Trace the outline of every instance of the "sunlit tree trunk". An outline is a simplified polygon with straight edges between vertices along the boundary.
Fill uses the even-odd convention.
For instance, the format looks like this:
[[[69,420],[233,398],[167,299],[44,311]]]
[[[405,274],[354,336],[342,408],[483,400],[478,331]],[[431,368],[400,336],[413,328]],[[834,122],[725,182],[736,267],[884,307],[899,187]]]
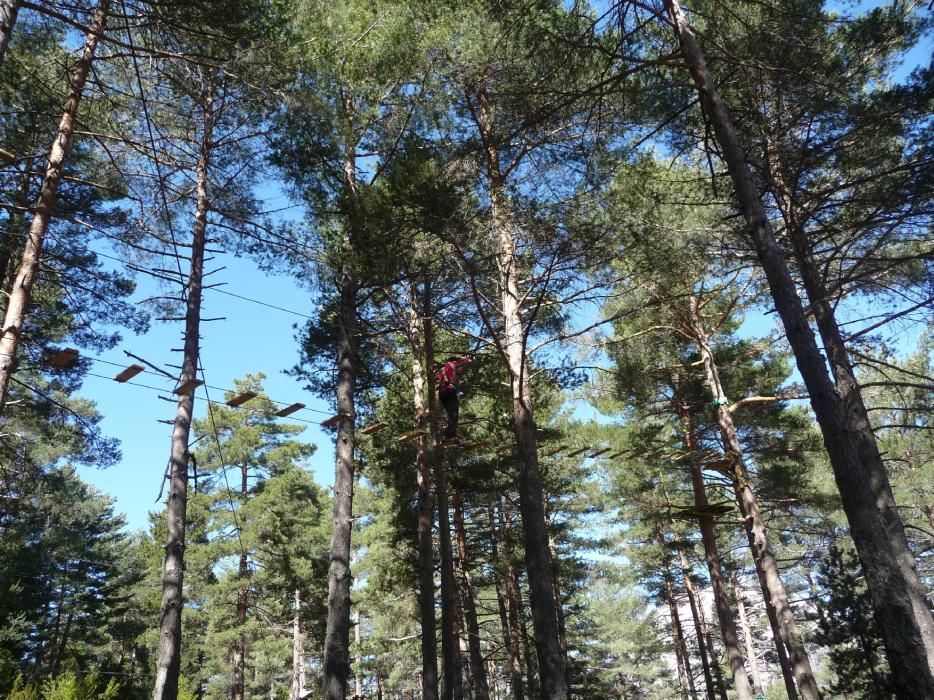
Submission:
[[[749,665],[753,683],[754,690],[757,695],[763,695],[763,686],[760,672],[758,667],[757,656],[752,631],[746,613],[745,603],[742,596],[742,591],[738,583],[737,577],[734,571],[732,577],[732,582],[734,593],[737,603],[738,617],[745,641],[746,649],[746,654]]]
[[[706,64],[706,60],[677,0],[664,0],[679,39],[682,52],[718,142],[761,265],[820,426],[850,530],[866,576],[895,686],[901,698],[934,696],[934,620],[926,602],[926,591],[917,573],[900,518],[864,412],[859,410],[858,386],[846,377],[848,362],[833,338],[827,348],[838,385],[833,384],[812,332],[783,253],[776,240],[728,110]],[[819,325],[829,329],[828,317],[818,311]]]
[[[301,593],[299,589],[294,590],[293,635],[293,651],[292,676],[290,700],[300,700],[305,688],[304,636],[301,630]]]
[[[78,109],[99,41],[105,27],[111,0],[101,0],[96,11],[71,83],[57,132],[49,152],[47,166],[20,260],[16,277],[7,301],[2,330],[0,330],[0,416],[4,411],[11,378],[16,366],[16,357],[26,314],[31,301],[32,291],[39,269],[44,241],[57,199],[58,189],[75,130]]]
[[[490,221],[497,251],[503,323],[503,344],[512,394],[513,424],[519,456],[518,486],[525,544],[525,558],[536,648],[539,665],[543,700],[566,700],[568,696],[565,659],[561,648],[553,586],[551,557],[548,546],[544,509],[544,494],[538,460],[536,431],[530,382],[528,377],[524,325],[521,317],[522,297],[519,287],[515,236],[506,206],[505,181],[500,168],[499,153],[493,136],[486,91],[482,86],[475,89],[472,96],[475,120],[480,133],[487,163],[488,188],[490,199]]]
[[[705,626],[702,622],[699,607],[701,603],[695,587],[691,577],[692,571],[683,549],[679,546],[678,550],[680,567],[686,590],[699,650],[705,682],[706,693],[709,700],[716,700],[716,690],[711,673],[711,666],[705,634]],[[680,537],[676,537],[676,542],[680,545],[681,541]]]
[[[733,611],[731,607],[724,577],[722,571],[712,516],[704,515],[698,518],[715,604],[725,651],[732,675],[737,696],[741,700],[752,700],[753,694],[745,668],[743,655],[740,649]],[[685,449],[691,456],[690,468],[692,485],[696,507],[707,506],[706,494],[695,443],[693,426],[689,406],[685,404],[679,407]]]
[[[194,386],[179,394],[171,444],[168,499],[166,512],[167,524],[159,639],[153,700],[177,700],[180,672],[185,534],[187,514],[188,449],[195,391]],[[198,162],[196,168],[196,205],[192,241],[192,254],[186,292],[186,308],[182,368],[179,380],[180,387],[194,383],[197,377],[200,351],[199,347],[204,258],[209,205],[208,186],[208,170],[214,126],[213,103],[213,86],[209,84],[204,92],[203,125]]]
[[[768,534],[745,464],[742,447],[739,441],[721,382],[718,368],[709,341],[698,300],[693,296],[688,299],[689,309],[687,329],[697,345],[703,364],[708,388],[712,396],[720,433],[730,462],[730,474],[743,520],[750,542],[755,565],[762,571],[770,600],[776,611],[781,639],[788,648],[798,690],[804,700],[817,700],[820,696],[803,640],[794,617],[779,571],[777,562],[769,541]]]

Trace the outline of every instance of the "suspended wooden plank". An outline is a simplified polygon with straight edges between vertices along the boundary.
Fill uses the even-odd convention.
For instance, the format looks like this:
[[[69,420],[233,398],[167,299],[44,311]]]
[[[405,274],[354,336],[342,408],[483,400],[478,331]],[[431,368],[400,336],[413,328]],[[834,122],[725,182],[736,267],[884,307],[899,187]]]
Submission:
[[[140,373],[144,371],[144,366],[137,364],[133,364],[128,367],[117,374],[114,378],[115,381],[122,383],[127,381],[138,375]]]
[[[588,455],[588,458],[594,458],[598,457],[611,450],[611,448],[605,448],[600,450],[599,450],[592,453]]]
[[[248,391],[247,392],[243,392],[233,397],[233,398],[226,402],[226,405],[233,407],[239,406],[256,397],[258,393],[254,392]]]
[[[728,475],[732,474],[733,461],[730,457],[726,457],[706,462],[703,464],[703,468],[715,471]]]
[[[362,428],[359,432],[362,434],[368,435],[376,432],[383,429],[387,428],[389,424],[385,422],[378,422]]]
[[[516,448],[513,443],[509,443],[500,446],[494,450],[494,454],[502,454],[510,451]]]
[[[562,452],[567,449],[568,449],[568,445],[561,445],[556,448],[545,453],[545,456],[553,456],[558,454]]]
[[[461,446],[466,451],[471,451],[490,447],[490,443],[486,441],[478,441],[470,443]]]
[[[624,450],[622,451],[615,452],[607,456],[608,459],[613,460],[617,459],[627,453],[628,452]]]
[[[186,382],[185,382],[175,389],[173,393],[180,395],[184,395],[192,391],[196,388],[204,383],[202,380],[192,379]]]
[[[17,159],[14,154],[4,149],[0,148],[0,158],[9,162],[13,162]]]
[[[419,437],[424,436],[428,434],[428,432],[424,430],[418,429],[402,435],[397,438],[397,441],[401,442],[405,442],[413,440]]]
[[[279,417],[285,417],[305,408],[305,404],[301,403],[294,403],[282,409],[273,414]]]
[[[52,366],[58,368],[66,368],[75,362],[79,355],[78,349],[70,348],[65,348],[50,357],[48,363]]]
[[[343,420],[353,420],[354,416],[349,414],[339,413],[320,422],[320,425],[324,427],[333,427],[338,425]],[[298,406],[304,407],[303,403]],[[292,407],[288,407],[285,411]]]
[[[583,447],[581,448],[576,450],[568,454],[567,457],[571,458],[579,455],[591,449],[590,447]]]

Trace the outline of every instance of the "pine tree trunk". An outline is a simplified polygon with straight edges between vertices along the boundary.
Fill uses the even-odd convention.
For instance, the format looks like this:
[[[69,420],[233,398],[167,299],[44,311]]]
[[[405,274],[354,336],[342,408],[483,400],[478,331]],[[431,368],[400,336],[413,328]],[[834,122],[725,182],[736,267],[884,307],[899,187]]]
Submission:
[[[480,644],[480,633],[474,595],[474,588],[470,571],[470,559],[462,507],[458,491],[452,487],[452,500],[455,528],[462,579],[464,613],[467,633],[470,664],[473,681],[473,700],[490,700],[489,684]]]
[[[160,617],[159,642],[153,700],[176,700],[180,671],[185,535],[187,512],[188,450],[195,388],[179,395],[171,443],[168,502],[167,507],[167,536],[163,574],[163,593]],[[197,378],[200,351],[199,342],[204,259],[208,208],[208,171],[213,133],[213,86],[209,85],[204,96],[203,113],[203,129],[196,172],[196,208],[193,228],[191,261],[187,287],[186,312],[182,368],[179,380],[179,387]]]
[[[347,145],[344,164],[344,198],[348,210],[345,214],[340,281],[336,406],[339,418],[335,452],[335,477],[332,511],[332,532],[328,578],[328,607],[323,664],[325,700],[346,700],[351,670],[349,645],[352,577],[350,567],[353,495],[355,466],[354,459],[355,395],[357,339],[357,284],[352,266],[353,244],[353,227],[357,225],[356,212],[356,175],[354,145]],[[345,97],[345,111],[350,111],[349,99]]]
[[[691,568],[688,563],[686,555],[680,546],[681,540],[678,535],[675,542],[678,544],[679,562],[687,594],[699,650],[705,682],[706,693],[708,700],[716,700],[716,690],[711,673],[710,662],[705,635],[704,625],[701,620],[699,609],[700,602],[695,587],[691,578]]]
[[[554,537],[554,528],[551,517],[547,509],[547,496],[545,500],[545,512],[549,551],[552,565],[552,585],[558,626],[559,642],[565,662],[567,665],[568,647],[566,621],[563,606],[563,598],[561,590],[561,579],[559,571],[560,561],[556,541]]]
[[[763,688],[761,676],[759,670],[752,631],[747,618],[745,605],[735,571],[733,572],[732,579],[732,583],[737,604],[738,617],[745,641],[747,658],[751,673],[754,690],[757,695],[763,695]]]
[[[354,698],[363,700],[363,684],[362,669],[359,664],[355,676],[355,689]],[[356,648],[359,649],[361,641],[361,634],[360,629],[361,617],[358,609],[354,617],[354,640]]]
[[[662,574],[664,585],[663,596],[668,606],[671,620],[673,642],[675,649],[682,700],[697,700],[697,694],[690,662],[690,657],[678,609],[670,561],[667,556],[662,565]],[[656,537],[663,552],[667,548],[660,525],[656,529]]]
[[[2,66],[4,61],[6,51],[10,42],[21,2],[21,0],[0,0],[0,66]]]
[[[460,623],[457,607],[457,590],[453,567],[453,555],[448,504],[448,489],[446,473],[438,449],[438,404],[436,392],[427,391],[430,441],[429,459],[434,470],[439,531],[439,541],[441,565],[441,635],[443,684],[441,694],[442,700],[463,700],[463,693],[461,659],[459,647]],[[424,314],[423,333],[426,365],[434,355],[434,333],[429,314]],[[426,286],[424,291],[423,310],[430,307],[430,288]]]
[[[38,274],[44,240],[57,199],[58,187],[61,180],[64,166],[73,139],[77,113],[99,40],[104,30],[111,0],[101,0],[92,22],[91,29],[86,38],[83,51],[72,79],[57,133],[49,152],[48,163],[33,217],[30,225],[15,281],[7,303],[0,339],[0,416],[4,411],[11,378],[16,366],[16,357],[26,313],[30,303],[33,285]]]
[[[26,238],[22,235],[23,231],[24,213],[29,206],[30,176],[34,162],[34,158],[29,158],[23,166],[18,188],[15,193],[7,193],[14,208],[10,208],[5,232],[0,250],[0,293],[0,308],[5,316],[7,306],[6,302],[10,297]]]
[[[544,495],[538,461],[536,429],[525,352],[525,335],[521,313],[522,297],[519,290],[515,238],[509,222],[498,150],[493,137],[486,92],[481,86],[475,90],[476,121],[484,145],[488,171],[488,183],[491,208],[490,221],[497,248],[497,262],[500,280],[503,326],[503,344],[512,392],[513,408],[513,423],[519,455],[519,474],[518,483],[525,544],[525,556],[534,633],[542,686],[543,700],[568,700],[565,658],[560,645],[557,616],[552,585],[552,570],[544,514]]]
[[[423,330],[422,324],[430,325],[432,316],[430,283],[425,280],[423,298],[419,299],[416,284],[412,283],[409,316],[409,333],[413,348],[413,378],[416,427],[428,433],[417,440],[416,453],[418,514],[419,598],[421,635],[422,687],[422,700],[438,700],[438,679],[434,573],[434,555],[432,531],[434,518],[434,507],[431,491],[431,462],[429,453],[432,436],[428,395],[433,390],[428,379],[430,375],[430,365],[423,338],[431,333],[431,328]]]
[[[507,604],[507,595],[502,591],[505,585],[504,577],[500,574],[503,568],[502,563],[506,559],[500,557],[498,543],[504,540],[504,534],[502,524],[497,524],[497,517],[491,504],[489,511],[493,567],[500,616],[510,674],[510,683],[513,700],[524,700],[521,657],[517,612],[511,605],[511,599]],[[507,549],[504,544],[503,551]]]
[[[676,0],[665,0],[686,60],[731,175],[737,197],[782,322],[821,429],[854,543],[863,566],[898,695],[907,698],[934,696],[934,621],[925,601],[925,589],[918,576],[884,471],[879,465],[870,426],[860,418],[855,384],[845,381],[835,388],[810,328],[783,253],[777,243],[730,116],[707,66],[702,52]],[[837,373],[847,364],[842,356],[834,359],[840,349],[834,341],[827,349]],[[826,326],[827,316],[818,323]]]
[[[720,558],[716,542],[713,520],[710,516],[700,516],[699,522],[705,554],[725,651],[731,671],[737,696],[741,700],[752,700],[753,696],[740,647],[733,613],[720,563]],[[681,416],[683,437],[686,450],[691,456],[690,472],[696,507],[705,506],[707,501],[703,478],[698,461],[689,406],[683,405],[678,408]]]
[[[293,660],[292,665],[291,700],[300,700],[304,691],[305,683],[304,638],[301,629],[301,591],[296,588],[294,592],[293,637]]]
[[[712,396],[721,438],[731,462],[730,473],[746,531],[752,547],[752,554],[756,567],[762,572],[770,600],[775,610],[782,640],[788,648],[798,690],[803,700],[819,700],[820,696],[801,634],[797,627],[768,537],[768,533],[744,462],[743,453],[722,386],[718,369],[701,316],[698,299],[689,297],[688,332],[695,340],[703,362],[707,384]]]
[[[777,614],[771,600],[764,573],[758,564],[755,568],[764,600],[767,617],[769,621],[771,633],[787,695],[789,700],[797,700],[798,696],[794,679],[794,674],[785,644],[782,640]],[[751,551],[754,551],[754,542],[747,529],[747,536]]]
[[[699,595],[698,594],[697,609],[699,619],[708,651],[716,688],[721,700],[727,700],[727,690],[714,644],[710,626],[707,621],[707,617]]]
[[[233,667],[232,700],[245,700],[245,675],[246,639],[244,630],[247,614],[247,592],[246,581],[249,576],[249,572],[246,552],[241,550],[238,572],[238,578],[241,582],[237,592],[237,615],[238,635],[235,645],[233,657]],[[247,466],[244,462],[241,466],[241,488],[240,493],[241,505],[246,504],[248,485],[248,471]]]

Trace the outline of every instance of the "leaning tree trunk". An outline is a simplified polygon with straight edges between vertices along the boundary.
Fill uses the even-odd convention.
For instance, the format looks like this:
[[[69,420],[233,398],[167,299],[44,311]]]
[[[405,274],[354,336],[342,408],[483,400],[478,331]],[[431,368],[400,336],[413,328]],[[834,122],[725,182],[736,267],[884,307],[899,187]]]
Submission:
[[[545,523],[544,494],[538,460],[536,427],[525,353],[525,331],[521,316],[522,298],[519,288],[516,243],[506,206],[505,185],[489,115],[486,91],[481,87],[474,92],[476,123],[482,138],[487,164],[491,208],[490,217],[492,232],[495,238],[501,293],[504,350],[512,392],[514,428],[519,456],[518,484],[525,545],[525,556],[536,648],[539,664],[543,700],[566,700],[569,694],[566,673],[566,662],[561,646],[552,582],[552,566]]]
[[[783,253],[777,243],[728,110],[711,75],[702,51],[676,0],[665,0],[684,55],[733,181],[735,192],[782,322],[821,429],[852,537],[863,566],[897,693],[906,698],[934,696],[934,621],[925,601],[926,592],[916,570],[899,515],[883,469],[879,465],[870,426],[861,419],[856,400],[857,384],[834,386],[813,335]],[[831,360],[836,371],[843,366],[841,358]],[[835,354],[838,349],[832,344],[827,354]]]
[[[31,300],[32,289],[38,274],[44,240],[57,199],[57,192],[74,133],[78,109],[99,41],[105,27],[111,0],[101,0],[92,22],[91,28],[85,40],[83,52],[72,79],[57,133],[50,150],[45,174],[18,268],[16,279],[8,299],[2,329],[0,333],[0,416],[4,410],[12,374],[15,370],[18,347],[27,310]]]
[[[212,86],[208,85],[203,106],[203,129],[196,172],[196,209],[193,228],[192,254],[188,279],[182,368],[178,386],[193,386],[179,395],[171,443],[169,490],[166,515],[167,529],[163,575],[163,593],[160,617],[160,631],[153,700],[175,700],[177,696],[180,670],[185,536],[187,509],[188,449],[195,391],[193,384],[197,377],[200,350],[199,346],[204,257],[209,204],[208,189],[208,170],[214,126]]]
[[[355,464],[354,459],[355,393],[357,338],[357,284],[353,267],[353,227],[358,224],[356,216],[356,175],[354,147],[348,144],[344,162],[344,196],[348,211],[345,216],[339,289],[340,297],[339,308],[336,404],[338,415],[332,512],[332,532],[328,578],[328,605],[323,664],[324,700],[345,700],[351,669],[350,663],[351,575],[350,565],[353,497]],[[345,99],[345,109],[350,110],[349,100]]]
[[[703,364],[708,388],[712,395],[719,429],[730,463],[730,474],[743,520],[751,545],[755,565],[762,571],[768,594],[777,615],[781,637],[789,651],[798,691],[804,700],[818,700],[820,696],[801,633],[798,629],[779,571],[777,561],[768,538],[768,534],[743,458],[743,450],[738,438],[720,378],[718,369],[700,313],[698,300],[693,296],[688,299],[689,311],[686,328],[697,344]]]
[[[721,567],[712,517],[708,515],[701,515],[698,520],[718,618],[725,651],[731,671],[737,696],[741,700],[752,700],[753,694],[745,668],[743,655],[740,649],[734,616]],[[702,507],[708,504],[700,465],[698,461],[689,405],[681,405],[679,410],[685,447],[690,456],[690,473],[696,507]]]
[[[460,620],[457,610],[457,589],[453,566],[453,557],[448,500],[448,488],[445,468],[438,449],[438,407],[437,394],[431,390],[427,391],[430,444],[429,460],[434,470],[439,533],[441,568],[441,635],[443,683],[442,700],[463,700],[463,685],[462,666],[459,646],[460,632]],[[426,363],[434,356],[434,332],[430,314],[424,313],[423,318],[423,338]],[[426,284],[422,309],[430,309],[430,288]]]
[[[21,1],[22,0],[0,0],[0,66],[2,66],[8,46],[12,36],[13,29],[15,25]]]
[[[432,532],[434,517],[431,489],[431,462],[429,458],[430,443],[431,439],[428,393],[432,390],[429,379],[430,373],[430,363],[425,352],[422,323],[432,324],[430,283],[426,279],[424,283],[424,297],[419,299],[416,283],[412,283],[409,313],[409,331],[413,352],[413,379],[416,428],[426,433],[417,440],[416,465],[418,513],[419,601],[421,633],[422,687],[423,700],[438,700],[438,678],[434,575],[434,560]]]
[[[470,572],[470,559],[460,494],[452,487],[452,503],[456,536],[462,579],[464,615],[468,640],[469,657],[473,682],[473,700],[490,700],[490,693],[486,670],[480,645],[480,632],[474,594],[474,586]]]

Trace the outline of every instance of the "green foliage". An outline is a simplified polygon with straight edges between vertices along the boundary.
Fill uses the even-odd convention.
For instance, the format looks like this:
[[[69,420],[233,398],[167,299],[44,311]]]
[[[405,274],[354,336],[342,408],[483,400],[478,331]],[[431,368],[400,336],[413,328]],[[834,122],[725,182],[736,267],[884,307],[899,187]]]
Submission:
[[[873,617],[872,603],[861,572],[861,567],[855,553],[850,547],[841,546],[834,542],[819,565],[817,580],[824,593],[817,599],[818,631],[816,637],[818,642],[828,647],[830,664],[836,678],[827,688],[827,692],[847,696],[855,694],[862,698],[882,700],[891,697],[893,692],[888,669],[881,648],[881,638]]]

